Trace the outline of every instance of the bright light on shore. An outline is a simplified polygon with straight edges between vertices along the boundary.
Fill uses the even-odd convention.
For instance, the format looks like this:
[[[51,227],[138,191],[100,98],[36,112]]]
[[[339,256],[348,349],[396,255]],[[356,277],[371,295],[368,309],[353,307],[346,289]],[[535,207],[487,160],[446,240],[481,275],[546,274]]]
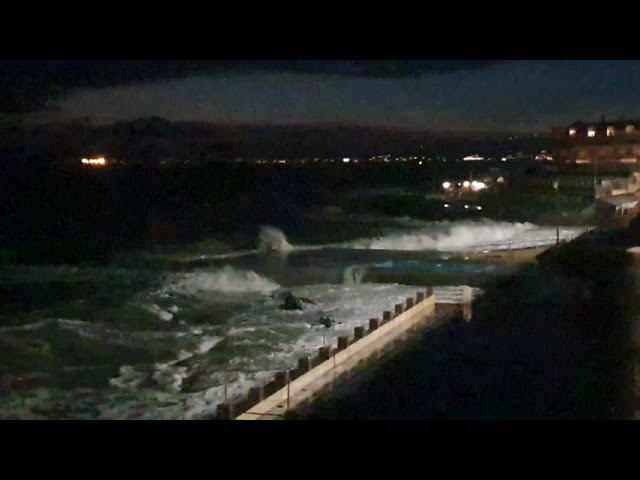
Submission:
[[[100,157],[96,158],[82,158],[81,162],[86,165],[97,166],[106,166],[106,159],[103,157]]]
[[[443,188],[445,189],[449,189],[451,187],[451,183],[447,181],[445,181],[442,185]]]
[[[471,189],[475,191],[481,190],[487,188],[487,186],[484,182],[478,181],[473,181],[471,184]]]
[[[343,157],[343,161],[344,163],[348,163],[350,162],[350,158],[346,157],[344,159]]]

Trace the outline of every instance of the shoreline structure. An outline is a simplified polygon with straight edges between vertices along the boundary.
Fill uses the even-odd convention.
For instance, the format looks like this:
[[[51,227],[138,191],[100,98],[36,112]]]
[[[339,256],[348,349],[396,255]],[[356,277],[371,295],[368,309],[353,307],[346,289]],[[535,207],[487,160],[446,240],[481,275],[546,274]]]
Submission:
[[[406,342],[412,332],[446,322],[461,313],[468,320],[471,316],[473,295],[471,286],[462,286],[458,289],[457,298],[451,299],[446,303],[437,303],[433,287],[429,286],[417,292],[415,297],[408,297],[404,303],[395,304],[392,309],[384,311],[381,318],[370,318],[367,325],[355,327],[352,337],[342,336],[337,339],[337,345],[320,347],[316,356],[298,358],[298,368],[277,372],[272,380],[264,385],[251,387],[244,396],[218,404],[215,419],[224,420],[265,420],[284,419],[290,413],[308,406],[324,393],[333,389],[336,383],[358,373],[365,364],[375,361],[390,350]],[[513,266],[536,262],[536,257],[553,246],[547,246],[468,254],[463,259],[470,263],[509,264]]]
[[[408,297],[404,303],[395,304],[393,310],[385,310],[382,314],[382,318],[370,318],[367,325],[355,327],[353,337],[343,336],[337,338],[337,345],[320,347],[316,356],[298,358],[298,368],[277,372],[273,379],[265,385],[250,388],[245,397],[217,405],[216,419],[228,420],[284,419],[287,414],[310,403],[327,390],[332,389],[336,382],[357,370],[370,359],[375,359],[391,348],[406,341],[410,333],[419,328],[444,321],[463,311],[469,318],[472,299],[472,288],[464,286],[458,289],[455,303],[441,304],[437,305],[433,288],[429,287],[417,292],[415,297]]]

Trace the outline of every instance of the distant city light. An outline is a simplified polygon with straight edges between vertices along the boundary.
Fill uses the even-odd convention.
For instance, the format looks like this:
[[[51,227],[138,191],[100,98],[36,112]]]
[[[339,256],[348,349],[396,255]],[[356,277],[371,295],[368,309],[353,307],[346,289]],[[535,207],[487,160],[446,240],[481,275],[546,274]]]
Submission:
[[[596,131],[594,127],[590,127],[588,130],[588,137],[592,137],[591,138],[596,136]]]
[[[424,164],[423,163],[423,161],[421,160],[417,163],[420,165]]]
[[[577,133],[577,129],[575,128],[570,128],[569,131],[569,135],[571,136],[575,136]]]
[[[350,158],[346,157],[344,159],[343,157],[343,161],[344,163],[348,163],[350,162]]]
[[[450,205],[447,203],[445,203],[444,206],[444,208],[448,208]]]
[[[473,180],[475,181],[471,182],[471,189],[475,191],[481,190],[487,188],[487,185],[483,182]]]
[[[466,180],[466,181],[463,182],[463,187],[468,188],[469,188],[470,184],[470,182]]]
[[[81,162],[86,165],[97,166],[106,166],[106,159],[103,157],[100,157],[96,158],[82,158]]]
[[[442,187],[445,189],[449,189],[451,187],[451,183],[447,181],[445,181],[444,183],[443,181]]]

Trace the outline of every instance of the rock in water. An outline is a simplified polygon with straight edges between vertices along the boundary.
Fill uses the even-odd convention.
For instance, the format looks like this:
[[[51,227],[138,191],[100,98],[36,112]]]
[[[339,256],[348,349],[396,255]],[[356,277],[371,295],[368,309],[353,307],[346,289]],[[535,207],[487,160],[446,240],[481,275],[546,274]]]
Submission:
[[[324,316],[320,318],[319,323],[327,328],[330,328],[335,322],[330,317]]]
[[[284,302],[282,308],[286,310],[301,310],[304,308],[303,301],[299,298],[295,297],[291,292],[287,292],[284,298]]]

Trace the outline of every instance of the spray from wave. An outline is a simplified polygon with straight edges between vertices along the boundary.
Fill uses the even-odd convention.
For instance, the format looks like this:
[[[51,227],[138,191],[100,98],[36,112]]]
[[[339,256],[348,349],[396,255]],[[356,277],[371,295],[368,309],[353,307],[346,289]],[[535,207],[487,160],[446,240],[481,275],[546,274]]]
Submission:
[[[343,272],[343,284],[348,285],[357,285],[362,284],[364,278],[368,271],[368,265],[351,265],[346,268]]]
[[[281,230],[271,226],[262,226],[259,233],[258,240],[258,251],[263,252],[271,252],[286,253],[291,251],[293,247],[287,240],[285,235]]]
[[[528,223],[517,223],[486,221],[475,222],[435,222],[427,228],[423,228],[412,232],[397,232],[375,238],[358,240],[348,243],[349,247],[359,249],[397,250],[416,251],[427,250],[452,252],[479,249],[496,249],[519,248],[543,245],[555,242],[555,230],[545,227],[541,227]],[[560,235],[564,237],[569,237],[576,233],[571,229],[564,228]]]
[[[188,274],[181,280],[173,285],[174,290],[184,293],[195,294],[203,292],[242,293],[248,293],[252,292],[263,293],[269,293],[281,287],[275,282],[252,271],[237,269],[229,265],[219,269],[196,272]]]

